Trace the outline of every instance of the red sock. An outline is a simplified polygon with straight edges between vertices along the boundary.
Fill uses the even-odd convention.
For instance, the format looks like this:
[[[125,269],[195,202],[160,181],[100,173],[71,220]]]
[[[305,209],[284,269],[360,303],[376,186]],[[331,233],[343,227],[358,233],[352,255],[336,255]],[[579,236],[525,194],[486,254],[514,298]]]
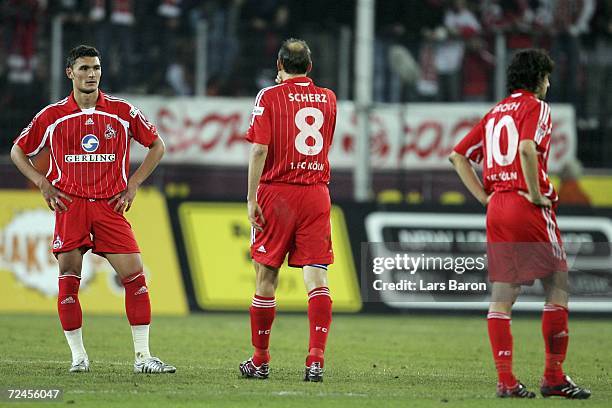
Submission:
[[[261,364],[269,362],[270,358],[269,351],[269,342],[272,325],[275,317],[276,303],[274,297],[263,297],[258,295],[254,295],[250,309],[251,332],[252,336],[252,344],[255,349],[252,359],[255,366],[261,366]]]
[[[125,289],[125,307],[128,320],[131,326],[140,325],[146,325],[150,324],[151,318],[151,308],[147,285],[144,274],[143,272],[138,272],[122,280],[122,283]]]
[[[72,275],[61,275],[58,280],[59,286],[59,290],[57,303],[58,313],[63,330],[70,331],[80,328],[82,325],[82,312],[78,296],[80,281],[79,277]]]
[[[324,363],[324,354],[329,330],[332,319],[332,301],[327,287],[320,287],[314,289],[308,293],[309,298],[308,305],[308,315],[310,327],[309,353],[305,365],[309,366],[314,362],[320,362],[322,367]]]
[[[545,345],[546,359],[544,376],[547,383],[551,385],[557,385],[564,382],[564,374],[562,366],[565,359],[569,340],[568,321],[568,309],[562,306],[557,305],[547,304],[544,308],[542,316],[542,329]]]
[[[508,314],[500,312],[489,312],[487,316],[488,322],[488,331],[494,359],[498,376],[498,382],[509,388],[512,388],[518,383],[512,372],[512,360],[513,340],[511,332],[511,319]]]

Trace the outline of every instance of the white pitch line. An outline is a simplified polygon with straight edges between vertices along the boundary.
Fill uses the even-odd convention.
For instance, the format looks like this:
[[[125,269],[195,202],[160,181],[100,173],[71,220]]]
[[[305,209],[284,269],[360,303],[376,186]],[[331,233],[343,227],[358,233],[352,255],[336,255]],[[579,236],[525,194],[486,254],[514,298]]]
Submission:
[[[59,364],[61,365],[70,364],[71,360],[36,360],[0,359],[0,365],[5,364]],[[95,360],[90,359],[90,363],[93,367],[106,365],[121,366],[132,366],[133,362],[119,361]],[[210,370],[210,366],[188,364],[190,365],[182,365],[178,368],[183,369],[191,369],[204,370],[202,369]]]
[[[21,364],[25,363],[30,364],[70,364],[71,360],[13,360],[1,359],[0,364],[4,363],[9,364]],[[120,365],[132,365],[133,363],[118,361],[91,360],[92,364]]]
[[[332,393],[321,392],[314,394],[302,391],[281,391],[279,392],[273,392],[272,395],[285,396],[306,396],[329,397],[339,396],[360,397],[367,397],[368,394],[357,393],[347,392],[349,393],[344,393],[330,392]]]
[[[65,395],[76,394],[114,394],[123,393],[127,392],[131,394],[147,394],[151,393],[148,391],[130,390],[126,390],[107,389],[105,390],[69,390],[64,392]],[[186,393],[182,391],[168,390],[163,392],[163,395],[183,395]]]

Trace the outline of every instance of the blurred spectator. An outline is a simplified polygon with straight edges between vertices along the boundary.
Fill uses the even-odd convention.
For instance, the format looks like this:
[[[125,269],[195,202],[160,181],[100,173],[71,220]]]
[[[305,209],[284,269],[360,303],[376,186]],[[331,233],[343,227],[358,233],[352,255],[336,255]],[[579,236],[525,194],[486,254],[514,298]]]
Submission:
[[[586,64],[587,73],[586,78],[586,85],[585,117],[595,125],[602,123],[612,128],[612,122],[608,125],[608,117],[612,111],[612,95],[610,91],[612,87],[612,0],[599,0],[597,4],[597,8],[591,23],[590,33],[586,38],[587,59]]]
[[[436,49],[435,63],[438,74],[440,86],[438,96],[438,100],[443,101],[450,101],[454,102],[459,101],[461,90],[461,68],[463,61],[465,47],[463,39],[481,31],[481,26],[475,15],[467,6],[466,0],[454,0],[451,6],[447,8],[444,18],[444,25],[445,31],[440,31],[439,36],[439,43]]]
[[[556,63],[551,80],[551,100],[567,102],[574,104],[578,103],[579,69],[581,54],[581,36],[588,32],[589,24],[595,9],[595,0],[553,0],[553,24],[554,36],[551,51],[551,56]]]
[[[150,94],[173,94],[174,92],[167,80],[169,66],[177,59],[178,46],[181,42],[181,38],[186,35],[183,22],[184,13],[184,2],[180,0],[151,0],[146,2],[142,1],[135,2],[135,13],[143,18],[137,19],[135,27],[139,34],[136,38],[138,51],[136,57],[142,62],[134,72],[139,78],[138,88],[130,90]]]
[[[420,77],[417,82],[417,90],[422,100],[433,100],[437,95],[439,90],[438,75],[436,68],[436,43],[437,39],[443,37],[445,30],[442,26],[444,19],[444,5],[442,0],[426,0],[426,7],[427,13],[417,16],[414,21],[422,21],[419,33],[418,56],[418,61],[420,69]]]
[[[561,180],[561,184],[559,190],[559,203],[564,205],[581,206],[591,206],[591,200],[579,184],[579,180],[582,175],[582,164],[577,160],[572,160],[565,164],[560,174]]]
[[[466,39],[466,50],[463,65],[462,92],[463,96],[462,100],[473,102],[484,102],[491,99],[490,94],[490,86],[493,69],[495,65],[495,57],[486,49],[486,45],[483,39],[475,35],[470,38]]]
[[[51,21],[58,15],[63,20],[63,52],[80,43],[89,43],[100,49],[104,60],[103,89],[111,91],[171,95],[193,95],[195,90],[196,34],[199,21],[205,20],[208,28],[206,94],[223,96],[252,96],[258,88],[275,83],[276,69],[273,63],[281,41],[290,36],[305,37],[320,54],[312,74],[336,90],[339,68],[339,28],[344,25],[351,30],[351,45],[355,39],[355,0],[312,0],[304,3],[294,0],[0,0],[0,122],[0,133],[11,135],[24,126],[23,122],[48,102],[48,62],[51,58]],[[593,148],[578,150],[589,167],[607,162],[612,148],[612,94],[608,90],[612,88],[612,0],[377,0],[375,23],[376,32],[374,90],[375,100],[393,102],[420,101],[487,101],[493,88],[494,38],[497,33],[504,34],[509,51],[532,46],[548,48],[556,61],[556,68],[551,81],[551,100],[573,102],[578,114],[579,136],[591,141]],[[588,139],[583,132],[600,128],[597,138]],[[350,79],[354,70],[352,47],[348,55]],[[589,161],[590,155],[597,156],[597,161]]]
[[[46,67],[45,59],[40,57],[38,52],[39,44],[37,40],[43,31],[45,26],[41,23],[45,10],[45,2],[33,0],[6,0],[0,3],[0,30],[2,42],[0,48],[0,113],[0,135],[0,151],[7,153],[12,140],[27,123],[31,118],[47,101],[47,87],[48,79],[40,76],[41,66]]]
[[[422,100],[429,101],[433,100],[439,92],[438,77],[435,62],[435,44],[432,37],[424,37],[423,43],[420,49],[419,56],[420,77],[417,83],[417,90],[419,93]]]
[[[37,63],[36,52],[36,38],[40,23],[39,20],[44,8],[45,2],[37,0],[4,0],[1,6],[2,24],[4,27],[4,53],[6,57],[8,72],[8,82],[15,84],[29,84],[33,82],[35,68]]]
[[[69,49],[86,42],[84,38],[88,34],[86,31],[87,15],[89,8],[90,0],[48,0],[47,14],[51,18],[60,17],[63,23],[62,27],[64,43],[62,48]]]
[[[90,0],[50,0],[48,4],[48,14],[51,19],[60,18],[62,22],[62,50],[69,50],[81,44],[93,44],[93,39],[91,38],[87,29],[87,25]],[[62,81],[60,95],[68,94],[72,89],[71,85],[69,81]]]
[[[172,90],[174,95],[181,96],[185,96],[194,95],[194,69],[193,61],[190,56],[192,55],[193,44],[188,42],[177,44],[178,49],[176,57],[168,66],[166,73],[166,80]]]
[[[406,47],[402,45],[397,44],[390,47],[388,51],[388,61],[390,66],[390,70],[397,82],[397,90],[391,94],[390,102],[396,103],[414,99],[416,90],[415,87],[420,76],[420,69],[415,59]]]
[[[224,91],[232,78],[236,77],[235,70],[239,47],[239,43],[237,34],[241,7],[244,0],[211,0],[196,3],[190,13],[190,19],[192,32],[197,32],[197,26],[200,21],[205,20],[207,24],[207,84],[208,93],[217,94]]]
[[[274,60],[282,41],[291,35],[295,35],[295,31],[290,31],[290,8],[287,0],[245,0],[241,15],[241,26],[243,30],[243,36],[244,46],[241,53],[243,55],[244,71],[254,77],[254,81],[248,84],[248,92],[253,93],[264,87],[273,85],[276,74],[276,67],[268,62]]]
[[[188,42],[183,36],[183,19],[184,15],[183,2],[180,0],[157,0],[157,7],[155,11],[159,23],[158,27],[163,33],[157,46],[156,63],[159,67],[159,71],[163,72],[164,80],[164,84],[158,84],[164,91],[168,90],[170,94],[182,96],[193,95],[193,82],[189,79],[195,63],[193,48],[188,50],[190,44],[194,44],[193,35],[196,31],[192,31]],[[153,89],[153,92],[160,92],[157,90]]]
[[[414,57],[419,55],[424,33],[432,31],[443,24],[443,6],[441,0],[428,0],[424,6],[421,2],[398,0],[376,1],[376,29],[374,71],[374,101],[397,103],[413,99],[415,92],[415,85],[420,73]]]
[[[105,61],[105,72],[102,80],[105,84],[106,89],[112,92],[125,91],[127,87],[135,85],[131,82],[135,77],[131,74],[136,63],[133,44],[134,36],[133,27],[136,21],[133,0],[90,0],[89,18],[93,25],[94,39],[96,48],[101,52],[102,57]]]
[[[396,72],[390,68],[389,53],[391,47],[399,47],[403,42],[403,38],[406,32],[405,22],[409,22],[408,17],[404,12],[403,8],[406,2],[395,0],[388,0],[384,2],[376,1],[376,17],[374,51],[373,100],[379,102],[389,102],[396,103],[400,102],[401,96],[401,87],[400,80]]]
[[[305,27],[309,30],[324,31],[335,31],[338,27],[345,26],[353,26],[355,23],[355,0],[333,0],[335,1],[322,0],[296,1],[287,1],[292,16],[299,16],[299,28]],[[378,7],[380,1],[376,1],[376,7]],[[406,3],[414,3],[412,2],[403,2]]]
[[[17,83],[9,81],[8,75],[0,75],[0,117],[0,154],[4,153],[8,153],[13,140],[39,110],[48,103],[48,87],[49,81],[47,76],[48,72],[47,68],[48,64],[47,60],[42,56],[38,58],[38,63],[32,73],[31,82],[27,84],[21,83]]]
[[[536,46],[536,37],[540,31],[534,31],[534,25],[536,21],[536,9],[540,6],[537,0],[530,1],[526,0],[509,0],[505,1],[497,0],[483,0],[481,3],[481,9],[483,25],[486,31],[493,34],[500,33],[505,33],[506,45],[510,50],[515,50],[532,47]],[[550,17],[547,21],[543,14],[538,21],[545,23],[550,24]]]

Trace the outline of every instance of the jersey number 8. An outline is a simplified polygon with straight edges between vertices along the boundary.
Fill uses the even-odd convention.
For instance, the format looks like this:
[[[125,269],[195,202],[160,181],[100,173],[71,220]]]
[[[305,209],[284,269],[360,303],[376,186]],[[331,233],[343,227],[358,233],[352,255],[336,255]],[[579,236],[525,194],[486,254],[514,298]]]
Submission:
[[[491,168],[493,165],[493,160],[500,166],[506,166],[512,163],[515,159],[518,147],[519,134],[515,123],[512,117],[508,115],[504,115],[496,125],[495,122],[495,118],[491,118],[486,124],[487,164],[487,168]],[[505,154],[502,153],[500,143],[502,128],[506,128],[507,140],[507,150]]]
[[[319,109],[312,107],[305,107],[298,111],[295,116],[295,123],[300,132],[296,135],[295,142],[295,148],[300,153],[309,156],[317,155],[323,148],[323,137],[320,131],[323,125],[324,119],[323,113]],[[309,138],[315,139],[313,145],[306,144]],[[313,124],[308,123],[307,118],[313,118]]]

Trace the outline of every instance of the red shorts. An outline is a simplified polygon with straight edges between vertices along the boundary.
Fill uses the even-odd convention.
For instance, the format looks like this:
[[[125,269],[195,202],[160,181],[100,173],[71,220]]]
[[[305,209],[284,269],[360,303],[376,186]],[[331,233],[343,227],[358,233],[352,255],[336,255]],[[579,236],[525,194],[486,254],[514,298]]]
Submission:
[[[78,197],[72,197],[72,202],[63,201],[69,209],[64,212],[56,212],[55,230],[53,240],[53,253],[67,252],[78,248],[91,249],[96,254],[113,253],[139,253],[140,251],[135,239],[131,226],[123,214],[115,212],[106,199],[99,199],[95,200]]]
[[[277,268],[281,266],[288,252],[289,254],[288,265],[294,267],[300,267],[311,264],[332,264],[334,259],[332,250],[330,216],[331,204],[327,185],[322,184],[312,185],[268,184],[260,184],[257,193],[257,200],[262,210],[265,221],[263,232],[258,232],[252,229],[251,250],[251,257],[259,263]]]
[[[554,209],[538,207],[516,192],[496,192],[488,205],[486,221],[488,268],[490,281],[523,284],[532,284],[534,280],[544,278],[558,271],[568,271],[566,257]]]

